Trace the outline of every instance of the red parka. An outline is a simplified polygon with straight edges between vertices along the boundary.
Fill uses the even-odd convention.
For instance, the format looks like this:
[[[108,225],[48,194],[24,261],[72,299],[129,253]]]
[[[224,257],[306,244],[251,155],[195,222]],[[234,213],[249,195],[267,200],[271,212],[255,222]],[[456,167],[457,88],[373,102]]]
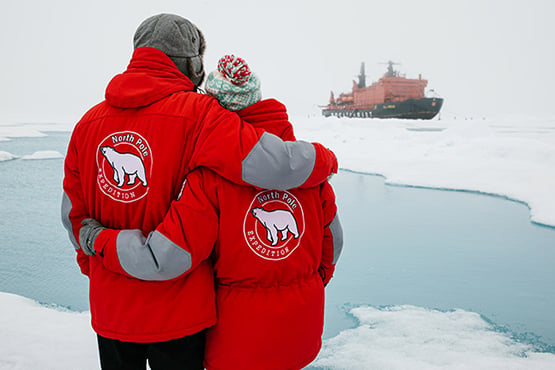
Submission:
[[[154,48],[145,47],[136,49],[127,70],[113,78],[106,90],[106,100],[90,109],[75,127],[67,151],[63,181],[62,220],[77,251],[80,269],[90,280],[90,305],[93,329],[102,336],[125,341],[140,342],[166,341],[197,332],[215,323],[213,272],[210,262],[203,263],[192,273],[183,278],[175,279],[178,275],[172,271],[163,271],[160,280],[173,279],[169,281],[142,281],[115,273],[105,268],[101,259],[86,256],[79,248],[78,239],[82,219],[92,217],[112,228],[137,229],[146,234],[154,230],[167,212],[171,202],[177,198],[186,175],[195,167],[204,166],[237,183],[251,183],[261,187],[273,182],[284,188],[301,185],[310,186],[324,181],[329,174],[338,170],[334,154],[320,145],[300,142],[284,142],[275,136],[243,123],[237,115],[222,108],[214,98],[193,92],[194,86],[175,66],[165,54]]]
[[[308,189],[282,190],[263,190],[248,186],[241,186],[224,179],[211,170],[200,168],[189,174],[179,200],[173,203],[162,224],[145,239],[138,231],[103,230],[98,236],[94,246],[105,257],[98,257],[109,270],[130,276],[144,274],[144,269],[179,269],[174,258],[165,258],[163,253],[170,253],[162,247],[170,242],[174,248],[187,254],[191,260],[180,264],[181,271],[195,273],[195,267],[211,256],[215,268],[218,321],[208,332],[205,362],[206,369],[299,369],[310,363],[316,356],[320,348],[324,319],[324,285],[331,279],[342,245],[342,231],[339,223],[333,190],[328,183]],[[293,132],[283,105],[272,99],[255,104],[239,112],[244,120],[278,135],[285,140],[294,140]],[[135,267],[129,261],[131,255],[134,259]],[[158,278],[153,271],[150,278]]]

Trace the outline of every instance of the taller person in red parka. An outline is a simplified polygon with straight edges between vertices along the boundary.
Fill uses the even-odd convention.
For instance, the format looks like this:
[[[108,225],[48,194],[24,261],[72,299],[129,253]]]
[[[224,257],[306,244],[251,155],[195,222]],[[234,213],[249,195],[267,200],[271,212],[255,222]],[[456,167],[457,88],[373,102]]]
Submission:
[[[335,156],[321,145],[298,141],[285,143],[281,138],[242,122],[238,115],[221,107],[214,98],[195,92],[204,79],[202,56],[205,48],[204,38],[197,27],[184,18],[169,14],[161,14],[146,19],[138,28],[134,37],[135,49],[127,70],[113,78],[106,89],[105,100],[89,110],[75,127],[68,148],[64,170],[62,210],[63,223],[76,250],[79,266],[90,282],[90,305],[93,328],[98,335],[100,360],[103,369],[145,368],[147,360],[152,369],[202,369],[204,338],[203,330],[216,322],[212,265],[206,261],[186,277],[168,281],[181,273],[175,269],[187,262],[188,257],[177,249],[171,239],[157,233],[153,240],[161,243],[169,263],[154,281],[132,279],[107,269],[100,258],[88,255],[92,251],[77,241],[83,220],[92,217],[109,227],[137,229],[147,235],[162,221],[172,201],[177,198],[186,175],[196,167],[203,166],[236,183],[284,189],[300,186],[314,186],[323,182],[337,167]],[[119,257],[123,265],[141,261],[128,253]]]
[[[104,229],[94,222],[83,228],[82,241],[95,247],[99,261],[112,271],[135,278],[158,279],[168,265],[162,253],[162,240],[171,240],[190,261],[180,267],[182,273],[192,272],[208,258],[214,262],[218,321],[207,333],[205,367],[210,370],[301,369],[315,358],[320,349],[324,315],[324,286],[330,281],[342,247],[342,231],[337,214],[333,190],[328,182],[310,189],[268,190],[234,184],[204,167],[189,173],[179,200],[173,203],[163,222],[146,239],[140,230],[122,230]],[[239,109],[239,116],[257,128],[262,128],[287,140],[295,140],[284,105],[272,99],[260,101],[259,82],[240,58],[226,56],[220,60],[220,69],[208,77],[206,91],[213,94],[228,108]],[[133,254],[142,263],[122,264],[120,257]]]

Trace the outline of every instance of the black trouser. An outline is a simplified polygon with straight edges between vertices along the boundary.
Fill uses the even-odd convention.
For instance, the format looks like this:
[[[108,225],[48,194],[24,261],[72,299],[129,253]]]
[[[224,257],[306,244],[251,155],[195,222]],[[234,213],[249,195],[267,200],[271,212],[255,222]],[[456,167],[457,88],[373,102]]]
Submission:
[[[98,342],[101,366],[103,370],[142,370],[146,369],[146,360],[152,370],[170,370],[174,369],[185,370],[204,370],[203,364],[205,344],[205,330],[201,332],[181,338],[165,342],[145,343],[124,342],[117,340],[105,338],[98,335]]]

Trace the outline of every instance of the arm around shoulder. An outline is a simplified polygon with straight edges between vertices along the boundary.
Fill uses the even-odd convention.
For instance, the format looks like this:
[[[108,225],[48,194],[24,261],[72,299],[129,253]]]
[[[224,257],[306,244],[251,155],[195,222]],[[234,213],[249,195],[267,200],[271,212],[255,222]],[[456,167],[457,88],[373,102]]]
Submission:
[[[214,98],[214,104],[209,108],[206,116],[201,123],[199,137],[195,146],[195,153],[193,157],[192,166],[205,166],[215,171],[223,177],[240,184],[248,184],[263,188],[270,188],[284,190],[299,187],[311,187],[323,183],[332,173],[336,173],[338,166],[337,159],[334,153],[320,144],[301,141],[284,141],[279,137],[260,129],[256,129],[249,124],[241,120],[237,114],[226,110],[217,104]]]
[[[217,239],[218,227],[218,214],[211,196],[207,194],[207,189],[200,174],[200,169],[189,174],[180,199],[172,202],[169,211],[157,228],[145,236],[141,230],[124,230],[106,229],[100,232],[93,242],[97,257],[102,259],[103,266],[113,272],[122,274],[133,278],[150,281],[163,281],[175,279],[191,271],[203,261],[208,258]]]

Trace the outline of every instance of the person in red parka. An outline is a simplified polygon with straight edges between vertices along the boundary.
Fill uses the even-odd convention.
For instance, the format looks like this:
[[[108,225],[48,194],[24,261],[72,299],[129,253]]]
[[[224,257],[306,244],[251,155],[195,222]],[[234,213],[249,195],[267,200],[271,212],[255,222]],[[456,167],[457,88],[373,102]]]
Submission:
[[[126,230],[106,229],[91,219],[82,230],[82,242],[94,246],[98,260],[106,269],[129,277],[150,280],[162,278],[171,258],[163,254],[165,241],[170,240],[188,259],[178,271],[183,274],[193,273],[209,260],[214,264],[218,321],[208,330],[204,366],[209,370],[301,369],[314,360],[320,350],[324,319],[324,287],[330,281],[342,248],[342,229],[338,218],[334,192],[328,182],[311,188],[288,190],[266,190],[251,186],[242,186],[227,180],[208,168],[198,168],[188,175],[178,200],[174,201],[162,223],[145,238],[141,230]],[[206,87],[207,92],[217,97],[225,106],[237,108],[242,119],[256,128],[262,128],[287,140],[295,140],[284,105],[273,99],[259,101],[259,81],[242,59],[230,55],[220,59],[220,70],[209,75]],[[134,256],[140,263],[122,263],[122,256]]]
[[[216,322],[215,301],[212,264],[207,261],[200,264],[192,273],[180,278],[182,266],[190,260],[186,252],[164,235],[156,234],[150,239],[159,245],[160,264],[165,266],[154,274],[141,268],[142,256],[124,252],[118,257],[122,266],[139,266],[139,277],[149,281],[133,279],[111,271],[103,264],[102,253],[78,241],[83,219],[94,218],[112,228],[136,229],[147,235],[163,220],[171,202],[177,198],[187,174],[197,167],[208,168],[234,183],[282,189],[316,186],[337,170],[337,161],[333,153],[319,144],[299,141],[284,141],[277,136],[243,122],[238,115],[225,109],[212,97],[196,92],[204,77],[202,58],[205,47],[204,37],[197,27],[184,18],[169,14],[160,14],[144,20],[134,35],[134,52],[126,71],[114,77],[107,87],[104,101],[91,108],[76,125],[70,140],[64,165],[62,221],[77,252],[77,260],[82,273],[88,276],[92,326],[98,336],[100,362],[103,369],[145,368],[147,360],[152,369],[170,369],[177,368],[202,369],[205,329]],[[134,235],[122,234],[122,241]]]

